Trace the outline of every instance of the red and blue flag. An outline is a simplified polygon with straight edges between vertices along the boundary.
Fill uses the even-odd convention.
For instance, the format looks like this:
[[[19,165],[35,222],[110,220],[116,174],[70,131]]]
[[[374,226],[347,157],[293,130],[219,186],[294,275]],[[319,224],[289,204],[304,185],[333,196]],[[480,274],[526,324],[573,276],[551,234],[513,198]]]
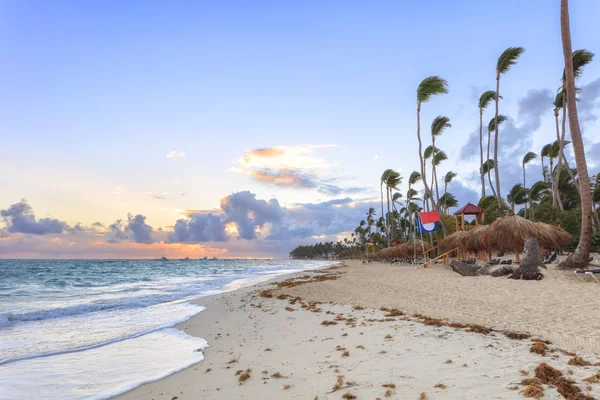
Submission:
[[[436,231],[440,229],[440,215],[435,211],[430,212],[419,212],[418,222],[417,227],[419,233],[427,233]]]

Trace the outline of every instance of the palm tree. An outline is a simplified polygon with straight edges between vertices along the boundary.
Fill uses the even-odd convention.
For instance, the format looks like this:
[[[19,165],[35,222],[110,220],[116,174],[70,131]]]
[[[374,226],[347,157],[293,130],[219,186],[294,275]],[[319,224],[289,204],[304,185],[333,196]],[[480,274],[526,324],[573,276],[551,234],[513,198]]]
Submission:
[[[494,161],[495,160],[492,160],[488,159],[483,165],[481,169],[480,168],[480,173],[488,176],[488,180],[491,190],[492,188],[493,195],[494,199],[496,197],[495,193],[495,189],[493,187],[491,180],[491,175],[490,171],[494,169],[495,168]]]
[[[528,163],[537,158],[537,154],[533,152],[530,151],[524,155],[522,162],[523,176],[523,187],[526,188],[526,176],[525,167]],[[527,204],[527,203],[525,203],[525,216],[526,218]]]
[[[507,196],[508,201],[511,206],[511,209],[514,214],[515,209],[515,205],[524,204],[527,202],[528,189],[524,188],[522,184],[518,183],[512,187]]]
[[[556,129],[557,139],[559,142],[559,149],[558,168],[555,180],[556,181],[562,169],[562,163],[564,162],[569,172],[571,170],[564,154],[566,127],[566,87],[565,72],[563,69],[562,81],[562,85],[558,92],[554,102],[554,110]],[[595,54],[584,49],[573,51],[573,71],[575,80],[583,74],[583,68],[592,61]],[[559,136],[558,113],[561,108],[562,110],[562,132]],[[577,182],[571,174],[571,179],[573,180],[578,191],[580,192],[580,189],[578,181]],[[576,93],[578,90],[576,87]]]
[[[376,213],[375,208],[371,207],[368,209],[367,216],[367,223],[369,227],[369,233],[371,233],[371,228],[375,223],[374,216],[376,216]]]
[[[409,176],[408,184],[407,201],[407,210],[409,213],[409,231],[412,232],[412,215],[411,211],[412,209],[410,205],[411,201],[418,196],[418,192],[411,187],[416,184],[421,178],[420,172],[414,171]]]
[[[386,169],[382,174],[380,180],[381,201],[381,217],[385,217],[383,201],[384,197],[383,196],[383,186],[385,185],[388,178],[389,174],[393,172],[393,170],[391,169]]]
[[[436,137],[441,135],[446,129],[451,127],[450,121],[448,117],[442,116],[437,116],[433,121],[431,126],[431,130],[432,142],[433,153],[436,153],[435,141]],[[436,164],[434,161],[432,164],[432,175],[435,183],[436,195],[436,201],[439,202],[439,191],[437,175],[436,168]]]
[[[483,112],[488,105],[490,101],[495,100],[496,96],[496,92],[491,90],[486,91],[480,96],[478,104],[480,116],[480,136],[479,140],[480,146],[480,172],[482,168],[484,162],[483,153]],[[482,198],[487,196],[486,195],[484,178],[484,174],[481,172],[480,175],[481,182]],[[488,137],[488,149],[489,147],[489,135]],[[489,160],[489,154],[488,157]]]
[[[497,126],[507,121],[507,117],[503,115],[499,115],[493,118],[489,121],[487,129],[488,129],[488,141],[487,154],[488,166],[487,170],[489,183],[490,183],[490,187],[495,197],[499,197],[491,181],[491,172],[492,168],[495,172],[495,175],[497,175],[496,169],[497,163],[496,157],[494,157],[493,164],[489,163],[490,159],[490,155],[491,133],[493,131],[497,131]],[[497,153],[496,149],[494,152]],[[497,143],[494,144],[497,146]]]
[[[430,194],[430,189],[427,184],[425,166],[422,153],[422,144],[420,132],[420,112],[422,103],[426,102],[436,95],[444,94],[448,93],[448,86],[446,80],[437,76],[431,76],[424,79],[419,85],[417,89],[417,135],[419,147],[419,154],[421,174],[426,194]],[[444,236],[446,235],[446,229],[443,223],[440,225],[442,225]]]
[[[457,175],[458,174],[452,171],[450,171],[446,173],[444,177],[444,192],[445,194],[447,192],[447,188],[448,186],[451,182]]]
[[[389,247],[393,238],[392,233],[394,229],[394,221],[391,217],[391,207],[390,209],[391,193],[392,189],[397,190],[397,186],[401,183],[402,179],[401,175],[395,171],[391,170],[386,176],[385,186],[386,186],[387,207],[386,224],[387,228],[388,242]]]
[[[447,214],[449,208],[456,207],[458,206],[458,202],[456,198],[452,193],[446,192],[440,197],[440,205],[442,208],[445,214]]]
[[[540,202],[547,193],[550,188],[546,181],[538,181],[533,184],[529,190],[529,207],[531,210],[531,219],[533,220],[535,217],[534,202]]]
[[[581,204],[582,214],[581,229],[578,246],[574,252],[568,256],[566,260],[559,264],[560,269],[580,268],[589,265],[589,254],[591,246],[592,226],[592,196],[583,142],[577,113],[577,109],[575,89],[575,77],[574,73],[570,31],[570,26],[568,6],[568,0],[561,0],[561,34],[564,60],[565,64],[566,86],[568,115],[571,137],[580,184],[581,192]]]
[[[515,64],[517,60],[525,50],[521,47],[510,47],[503,52],[497,60],[496,71],[496,86],[495,109],[495,130],[494,145],[495,143],[494,152],[494,163],[496,167],[495,171],[496,189],[496,195],[499,208],[502,205],[501,198],[500,182],[498,166],[498,135],[499,119],[498,121],[499,113],[499,101],[500,95],[499,84],[501,75],[509,71],[510,67]]]
[[[542,148],[540,155],[542,167],[542,174],[545,181],[548,177],[546,175],[546,168],[544,165],[544,158],[549,156],[551,147],[552,147],[552,144],[547,144],[542,147]]]

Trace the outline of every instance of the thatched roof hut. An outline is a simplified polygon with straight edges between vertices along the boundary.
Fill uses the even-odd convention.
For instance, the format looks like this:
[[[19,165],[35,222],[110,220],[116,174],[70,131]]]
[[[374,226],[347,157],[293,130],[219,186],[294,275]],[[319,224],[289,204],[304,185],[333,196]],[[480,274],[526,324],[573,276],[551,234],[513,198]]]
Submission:
[[[572,235],[560,228],[545,224],[533,222],[517,215],[509,215],[499,219],[490,225],[488,229],[481,235],[481,243],[490,250],[522,252],[524,247],[525,240],[529,237],[533,237],[539,242],[540,246],[548,248],[554,248],[568,243]]]
[[[467,232],[469,234],[460,239],[460,243],[461,247],[470,252],[478,252],[483,250],[487,250],[487,247],[482,241],[483,234],[489,229],[489,225],[481,225],[475,229]]]
[[[461,244],[463,239],[469,235],[469,231],[456,231],[439,242],[438,247],[440,251],[445,252],[453,249],[458,247],[462,248]]]
[[[416,253],[416,256],[420,256],[424,254],[424,251],[427,251],[431,249],[431,246],[427,243],[420,240],[410,240],[410,241],[403,243],[393,247],[385,248],[380,250],[371,257],[379,260],[387,260],[397,258],[412,258]]]

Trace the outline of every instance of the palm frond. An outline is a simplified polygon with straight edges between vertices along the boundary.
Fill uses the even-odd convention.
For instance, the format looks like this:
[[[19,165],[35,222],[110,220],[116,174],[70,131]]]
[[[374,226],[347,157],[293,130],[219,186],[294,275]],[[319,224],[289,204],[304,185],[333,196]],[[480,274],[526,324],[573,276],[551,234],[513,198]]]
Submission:
[[[490,132],[495,131],[495,126],[496,128],[495,122],[495,118],[493,118],[489,121],[488,126],[488,131]],[[500,115],[502,114],[498,115],[498,126],[507,121],[508,118],[504,115]]]
[[[561,109],[563,106],[563,87],[559,88],[554,101],[553,106],[554,104],[555,109]]]
[[[402,180],[402,176],[396,171],[392,171],[387,175],[386,179],[387,178],[384,184],[389,188],[395,189],[399,185],[401,184]]]
[[[485,161],[480,169],[480,172],[484,174],[486,174],[490,171],[493,171],[495,167],[495,164],[493,159],[489,159]]]
[[[449,184],[457,175],[458,174],[452,171],[450,171],[445,174],[444,179],[445,184]]]
[[[438,136],[442,134],[444,130],[451,127],[450,121],[448,117],[444,116],[437,116],[433,121],[431,127],[431,132],[433,136]]]
[[[587,50],[583,49],[578,49],[573,52],[573,70],[575,79],[579,78],[583,72],[583,67],[592,62],[595,54]],[[564,83],[566,74],[563,68],[563,74],[562,79]]]
[[[478,106],[481,111],[483,111],[488,105],[491,101],[495,101],[496,99],[496,92],[492,90],[488,90],[483,93],[482,94],[479,99]]]
[[[433,147],[434,146],[430,145],[426,147],[423,153],[424,160],[425,159],[429,159],[432,155],[433,151]]]
[[[444,94],[448,93],[448,85],[446,80],[438,76],[431,76],[424,79],[419,85],[417,89],[417,102],[420,103],[425,102],[435,95]]]
[[[509,70],[511,66],[515,64],[520,55],[526,50],[522,47],[510,47],[503,52],[498,59],[496,69],[497,74],[504,74]]]
[[[524,188],[522,184],[518,183],[512,187],[507,196],[507,200],[511,203],[518,204],[522,204],[526,202],[526,198],[529,191],[528,189]]]
[[[444,151],[437,149],[436,148],[436,152],[434,156],[433,157],[433,162],[435,165],[436,166],[440,165],[441,162],[446,160],[448,159],[447,155]]]
[[[452,193],[446,192],[440,197],[439,202],[444,208],[450,208],[457,207],[458,205],[458,201],[454,195]]]
[[[395,192],[392,197],[392,201],[395,202],[396,202],[402,198],[402,194],[398,192]]]
[[[411,189],[408,190],[407,195],[407,199],[412,200],[421,200],[416,197],[420,194],[419,193],[417,190],[411,188]]]
[[[553,144],[551,143],[544,145],[542,148],[540,155],[542,158],[547,157],[548,157]]]
[[[385,183],[390,173],[394,172],[393,169],[387,169],[382,173],[381,178],[381,182],[384,183]]]
[[[421,174],[419,172],[415,171],[414,171],[410,174],[409,179],[409,185],[413,185],[417,183],[421,178]]]
[[[523,167],[524,166],[533,160],[537,158],[537,154],[531,151],[528,152],[528,154],[527,152],[523,158],[522,163]]]
[[[540,201],[542,196],[546,193],[549,189],[550,188],[548,183],[544,181],[536,181],[531,187],[529,191],[529,195],[532,201]]]

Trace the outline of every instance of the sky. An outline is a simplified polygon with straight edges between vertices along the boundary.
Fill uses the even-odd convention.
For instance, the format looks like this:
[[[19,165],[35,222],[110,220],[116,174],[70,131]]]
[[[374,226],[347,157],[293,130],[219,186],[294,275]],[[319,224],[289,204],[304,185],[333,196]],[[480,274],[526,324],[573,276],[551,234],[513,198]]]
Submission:
[[[449,155],[437,175],[451,170],[459,174],[447,189],[463,203],[479,201],[479,126],[478,97],[484,90],[495,89],[495,61],[505,48],[519,45],[526,49],[516,65],[502,77],[500,111],[510,119],[500,130],[499,161],[503,193],[522,180],[521,158],[530,149],[538,154],[543,145],[555,139],[552,102],[562,74],[563,59],[560,34],[559,1],[537,0],[453,1],[427,0],[398,2],[320,1],[121,2],[115,1],[3,1],[0,10],[0,258],[88,258],[221,257],[285,257],[296,245],[346,238],[371,206],[378,207],[380,175],[388,167],[404,175],[401,192],[406,193],[406,177],[418,167],[416,131],[416,89],[421,80],[435,74],[447,79],[450,92],[423,104],[421,116],[424,145],[430,144],[429,127],[436,115],[449,116],[452,126],[435,143]],[[600,122],[600,59],[587,66],[577,84],[581,88],[579,108],[590,172],[600,171]],[[597,51],[599,1],[583,0],[570,3],[573,48]],[[539,158],[527,167],[527,182],[541,179]],[[485,125],[493,115],[492,106],[484,114]]]

